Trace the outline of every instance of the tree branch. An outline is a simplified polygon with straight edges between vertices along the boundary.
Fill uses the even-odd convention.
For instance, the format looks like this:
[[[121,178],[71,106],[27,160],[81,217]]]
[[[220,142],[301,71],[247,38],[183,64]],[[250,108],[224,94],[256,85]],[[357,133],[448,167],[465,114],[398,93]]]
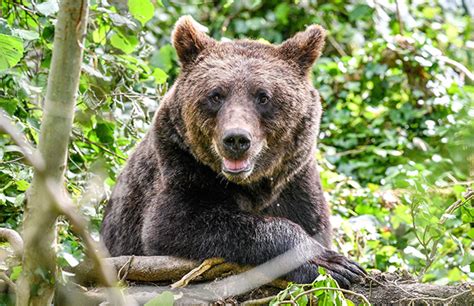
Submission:
[[[10,244],[17,257],[21,258],[21,257],[23,253],[23,240],[21,237],[15,230],[3,228],[0,228],[0,241],[8,241]]]
[[[56,215],[63,214],[71,223],[73,232],[77,234],[83,240],[86,247],[87,256],[92,260],[91,264],[97,268],[96,275],[98,282],[104,286],[110,287],[110,299],[117,305],[123,304],[121,293],[114,287],[117,281],[112,270],[102,263],[102,258],[106,256],[107,252],[102,244],[94,241],[88,231],[88,223],[65,193],[57,182],[48,178],[45,172],[44,163],[40,155],[37,154],[37,150],[22,137],[20,132],[10,123],[4,114],[0,111],[0,130],[10,135],[15,144],[17,144],[27,160],[34,168],[36,173],[41,176],[44,185],[42,192],[48,196],[52,202],[51,210]],[[12,230],[6,229],[0,229],[0,237],[5,237],[11,244],[17,254],[22,255],[23,251],[23,241],[19,234]],[[41,231],[36,233],[40,235]]]

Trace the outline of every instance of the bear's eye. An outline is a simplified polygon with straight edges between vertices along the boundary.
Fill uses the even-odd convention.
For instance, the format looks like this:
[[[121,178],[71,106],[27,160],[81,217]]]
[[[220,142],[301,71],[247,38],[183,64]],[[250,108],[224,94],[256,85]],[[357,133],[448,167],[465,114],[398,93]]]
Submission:
[[[267,93],[262,92],[257,95],[257,101],[260,105],[264,105],[268,103],[270,99],[270,98]]]
[[[223,99],[222,93],[221,95],[219,92],[214,92],[210,94],[209,99],[212,102],[216,104],[221,104]]]

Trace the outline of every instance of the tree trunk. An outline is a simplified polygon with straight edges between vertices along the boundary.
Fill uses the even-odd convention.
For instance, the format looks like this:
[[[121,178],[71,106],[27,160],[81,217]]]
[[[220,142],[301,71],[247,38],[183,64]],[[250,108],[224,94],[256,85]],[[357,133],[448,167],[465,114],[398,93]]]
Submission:
[[[56,250],[56,219],[58,214],[45,186],[47,181],[59,186],[57,192],[65,192],[63,185],[69,139],[73,119],[75,102],[81,68],[83,43],[87,24],[88,0],[61,0],[55,32],[53,51],[39,140],[38,149],[45,165],[45,169],[35,169],[32,185],[28,192],[24,217],[23,234],[24,241],[23,270],[18,283],[17,298],[17,305],[50,305],[53,297],[55,283],[57,279]]]

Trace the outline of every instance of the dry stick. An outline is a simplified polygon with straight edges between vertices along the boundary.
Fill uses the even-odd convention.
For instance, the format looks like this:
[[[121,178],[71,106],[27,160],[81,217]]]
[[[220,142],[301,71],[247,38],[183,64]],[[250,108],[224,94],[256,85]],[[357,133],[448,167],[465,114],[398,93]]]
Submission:
[[[273,295],[275,296],[271,296],[258,299],[249,300],[242,303],[241,305],[258,305],[267,304],[277,297],[277,295]]]
[[[439,59],[439,60],[453,66],[459,70],[472,81],[474,81],[474,73],[470,71],[467,67],[460,63],[446,56],[443,55],[436,58]]]
[[[118,270],[117,275],[118,278],[120,282],[124,282],[126,279],[130,270],[133,260],[135,256],[133,255],[131,255],[128,261]],[[126,270],[122,277],[122,272],[125,267]]]
[[[224,263],[226,261],[222,258],[211,258],[203,261],[200,265],[189,272],[178,281],[172,284],[171,288],[175,289],[176,288],[180,288],[184,287],[192,280],[193,280],[204,273],[210,269],[214,266]]]
[[[19,234],[15,230],[3,228],[0,228],[0,241],[6,240],[9,242],[17,257],[21,258],[21,257],[23,253],[23,240]]]

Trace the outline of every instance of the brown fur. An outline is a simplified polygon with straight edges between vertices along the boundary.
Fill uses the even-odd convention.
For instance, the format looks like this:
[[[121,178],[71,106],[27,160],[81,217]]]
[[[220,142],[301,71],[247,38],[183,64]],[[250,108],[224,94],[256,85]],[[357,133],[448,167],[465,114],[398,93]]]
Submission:
[[[112,255],[172,255],[195,259],[219,257],[242,264],[260,264],[298,245],[305,245],[299,255],[314,254],[314,259],[288,274],[287,278],[297,281],[310,282],[317,276],[317,265],[325,266],[341,285],[346,287],[364,273],[356,264],[330,250],[331,232],[328,207],[325,201],[316,167],[314,151],[322,112],[318,93],[309,80],[309,70],[323,49],[325,33],[320,26],[311,26],[278,46],[263,44],[248,40],[218,42],[199,31],[191,17],[181,17],[173,33],[173,42],[182,66],[182,72],[162,102],[150,130],[131,158],[127,166],[119,178],[107,209],[101,233]],[[225,162],[242,160],[246,167],[233,172]],[[227,142],[232,131],[239,142]]]

